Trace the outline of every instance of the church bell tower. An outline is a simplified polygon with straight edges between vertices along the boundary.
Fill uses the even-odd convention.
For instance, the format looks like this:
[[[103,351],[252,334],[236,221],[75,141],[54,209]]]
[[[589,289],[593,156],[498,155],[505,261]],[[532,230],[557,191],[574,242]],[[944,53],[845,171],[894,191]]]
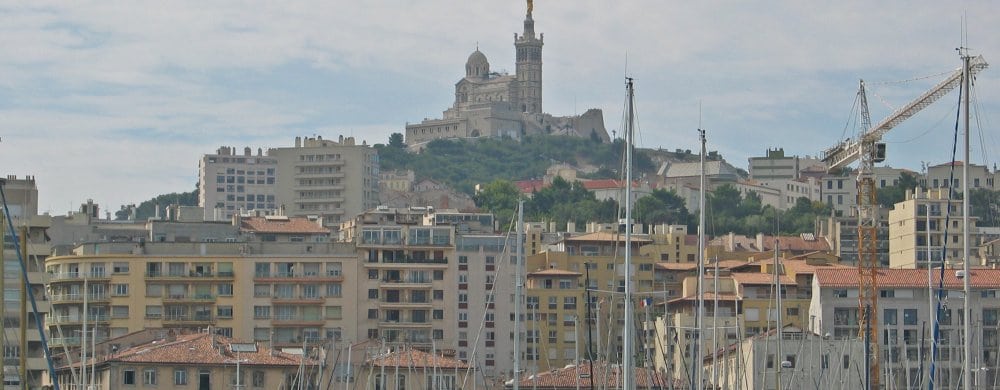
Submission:
[[[518,89],[517,96],[521,111],[527,113],[542,113],[542,50],[544,34],[536,38],[534,30],[534,21],[532,17],[533,1],[527,0],[527,11],[523,29],[523,34],[519,36],[515,33],[516,62],[516,73]]]

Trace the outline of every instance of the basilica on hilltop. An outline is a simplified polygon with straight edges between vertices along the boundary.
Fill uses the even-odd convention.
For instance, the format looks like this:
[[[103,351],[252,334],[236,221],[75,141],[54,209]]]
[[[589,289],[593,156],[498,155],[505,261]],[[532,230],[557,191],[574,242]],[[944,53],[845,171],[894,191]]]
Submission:
[[[405,142],[410,148],[422,149],[422,145],[434,139],[449,138],[506,137],[518,139],[530,134],[558,134],[597,138],[604,142],[609,141],[601,109],[591,109],[578,116],[556,117],[543,112],[542,85],[542,53],[544,34],[535,35],[532,2],[529,0],[522,34],[514,34],[516,73],[512,75],[492,71],[486,55],[477,49],[468,57],[465,66],[465,76],[455,84],[455,99],[453,105],[444,111],[441,119],[426,119],[420,122],[406,125]]]

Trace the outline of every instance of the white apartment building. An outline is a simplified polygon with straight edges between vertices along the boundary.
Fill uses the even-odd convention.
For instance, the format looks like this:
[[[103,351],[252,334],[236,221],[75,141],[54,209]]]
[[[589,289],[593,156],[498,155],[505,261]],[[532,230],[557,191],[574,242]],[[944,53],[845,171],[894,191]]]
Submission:
[[[277,158],[263,155],[260,148],[254,156],[250,147],[245,147],[243,153],[238,155],[234,148],[224,146],[217,149],[216,154],[206,154],[199,160],[199,206],[204,207],[204,219],[212,221],[227,221],[235,214],[239,214],[242,209],[247,211],[259,209],[272,210],[276,209],[276,201],[275,197]]]
[[[962,322],[963,282],[952,269],[946,270],[944,276],[944,297],[939,308],[930,309],[927,271],[915,269],[879,269],[876,281],[879,290],[877,322],[883,375],[880,382],[889,388],[916,388],[916,383],[927,383],[928,354],[934,321],[931,313],[937,312],[940,325],[936,379],[936,388],[956,388],[961,381],[962,365]],[[836,339],[857,339],[859,331],[858,274],[856,269],[826,269],[816,271],[813,281],[813,291],[809,314],[809,327],[812,332]],[[1000,269],[974,269],[969,276],[972,291],[971,310],[974,349],[972,367],[996,367],[998,355],[1000,314],[1000,302],[996,298],[1000,292]],[[976,370],[974,379],[976,383],[995,383],[997,370]],[[936,271],[932,279],[935,287],[941,279]],[[862,356],[851,356],[852,360],[862,359]],[[921,363],[925,368],[921,378]]]
[[[928,260],[938,263],[942,258],[950,264],[957,264],[962,261],[964,240],[962,217],[962,201],[955,199],[949,201],[947,189],[940,188],[923,191],[919,188],[914,192],[908,192],[906,200],[896,204],[889,214],[889,263],[891,268],[926,268]],[[983,263],[978,254],[980,239],[978,230],[975,225],[978,218],[970,216],[970,256],[973,265],[979,265]]]

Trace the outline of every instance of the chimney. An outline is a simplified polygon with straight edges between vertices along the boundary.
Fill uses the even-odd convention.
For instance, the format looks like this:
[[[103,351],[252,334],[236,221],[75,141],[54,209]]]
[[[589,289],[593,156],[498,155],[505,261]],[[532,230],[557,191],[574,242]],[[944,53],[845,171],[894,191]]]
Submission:
[[[160,205],[158,204],[154,204],[154,218],[155,220],[159,220],[160,218]]]
[[[576,225],[574,221],[568,221],[566,231],[570,233],[575,233],[576,231]]]
[[[300,136],[296,136],[295,138],[295,142],[294,146],[297,148],[302,146],[302,139]]]

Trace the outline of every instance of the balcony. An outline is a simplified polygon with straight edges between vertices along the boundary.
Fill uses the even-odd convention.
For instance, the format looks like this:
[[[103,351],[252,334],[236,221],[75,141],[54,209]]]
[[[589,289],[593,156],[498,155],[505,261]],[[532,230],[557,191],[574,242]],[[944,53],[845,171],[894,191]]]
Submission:
[[[402,278],[398,279],[386,278],[382,278],[380,288],[428,288],[432,287],[433,280],[429,278]]]
[[[55,304],[76,303],[83,303],[84,299],[85,299],[84,294],[57,294],[49,296],[51,302]],[[110,300],[110,296],[107,294],[86,294],[86,300],[90,303],[105,303]]]
[[[55,347],[80,347],[80,337],[55,337],[48,339],[48,345],[50,348]]]
[[[110,275],[105,272],[88,273],[78,272],[67,272],[63,273],[49,273],[49,283],[71,281],[78,282],[82,282],[85,278],[89,281],[110,280]]]
[[[429,320],[421,322],[419,321],[411,321],[404,318],[400,320],[385,319],[379,321],[379,327],[398,328],[417,328],[430,327],[433,325]]]
[[[175,315],[164,315],[162,318],[163,325],[192,325],[213,324],[216,322],[216,318],[210,314],[179,315],[173,314]]]
[[[322,317],[318,316],[285,315],[279,314],[273,316],[271,321],[272,325],[282,325],[289,326],[287,325],[310,326],[323,326],[326,321]]]
[[[211,302],[215,301],[216,297],[211,294],[170,294],[163,297],[162,300],[165,303],[180,303],[189,302],[194,303]]]
[[[423,264],[430,265],[448,265],[448,257],[431,259],[429,258],[417,258],[409,256],[403,257],[405,258],[387,259],[383,258],[379,263],[368,262],[364,264],[367,266],[374,266],[380,264],[400,264],[419,265]]]
[[[272,302],[276,304],[306,304],[321,303],[325,301],[325,297],[318,295],[273,295],[272,298]]]
[[[417,308],[424,307],[431,307],[432,303],[430,299],[418,300],[414,300],[410,298],[384,298],[379,301],[381,306],[386,307]]]
[[[254,274],[254,282],[292,282],[296,281],[303,282],[341,282],[345,279],[340,271],[333,270],[326,273],[316,272],[303,272],[299,273],[285,272],[269,273],[271,272],[258,272]]]
[[[46,318],[46,325],[73,325],[82,324],[82,317],[78,315],[51,315]],[[104,314],[99,315],[88,315],[86,318],[88,323],[107,323],[110,319],[109,315]]]

